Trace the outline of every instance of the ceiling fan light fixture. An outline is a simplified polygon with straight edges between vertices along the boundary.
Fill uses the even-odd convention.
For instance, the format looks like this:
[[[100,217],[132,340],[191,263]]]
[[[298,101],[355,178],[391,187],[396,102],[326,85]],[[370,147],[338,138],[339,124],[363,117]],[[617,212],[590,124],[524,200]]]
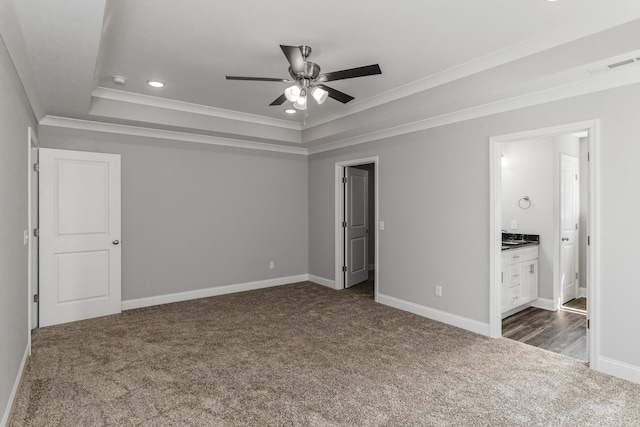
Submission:
[[[319,87],[314,87],[311,91],[311,93],[313,97],[317,102],[320,105],[324,103],[328,97],[328,91],[325,90]]]
[[[302,92],[301,88],[297,85],[295,85],[285,89],[284,93],[286,98],[291,102],[296,102],[300,96]]]

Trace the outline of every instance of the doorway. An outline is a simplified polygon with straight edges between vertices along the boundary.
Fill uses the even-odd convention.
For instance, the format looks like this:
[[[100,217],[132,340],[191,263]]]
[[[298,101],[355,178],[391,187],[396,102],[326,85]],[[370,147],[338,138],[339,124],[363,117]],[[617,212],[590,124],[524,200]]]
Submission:
[[[373,298],[377,300],[378,290],[378,230],[375,226],[377,222],[378,202],[378,157],[373,157],[335,163],[335,204],[336,208],[335,217],[335,289],[358,288],[372,288],[364,293],[373,293]]]
[[[596,229],[597,188],[596,183],[598,137],[597,133],[598,121],[571,124],[491,138],[491,269],[490,333],[494,337],[503,337],[503,318],[517,313],[521,316],[528,314],[523,309],[533,311],[542,309],[566,317],[563,308],[564,298],[569,291],[576,293],[572,301],[581,296],[587,297],[587,312],[582,321],[587,359],[593,366],[599,343],[597,333],[597,309],[598,301],[593,298],[599,285],[596,280],[597,260],[594,246],[582,245],[584,256],[582,266],[577,258],[571,258],[579,246],[579,240],[582,234],[585,242],[594,240]],[[539,283],[539,294],[533,297],[530,303],[505,312],[503,302],[502,232],[520,234],[540,234]],[[561,156],[568,140],[578,141],[589,160],[584,172],[585,194],[579,196],[577,190],[574,195],[576,199],[583,196],[583,209],[576,208],[574,214],[583,211],[581,216],[567,217],[573,207],[568,201],[572,196],[562,199],[566,189],[561,188],[562,175],[565,170],[561,168]],[[513,171],[503,167],[503,163],[510,164],[509,152],[513,153],[519,143],[531,150],[524,156],[532,168],[546,169],[546,174],[538,174],[538,178],[527,177],[531,189],[523,190],[522,183],[509,190],[525,201],[519,205],[512,200],[513,194],[503,197],[503,189],[509,186]],[[535,150],[537,144],[556,140],[551,163],[544,167],[535,163],[541,154]],[[534,210],[540,211],[545,210],[552,213],[546,217],[546,224],[536,223],[533,218]],[[547,180],[547,195],[542,195],[539,190],[542,184],[539,180]],[[569,236],[562,234],[570,229],[575,235]],[[572,180],[578,179],[579,175],[574,170]],[[536,233],[536,227],[545,231]],[[585,329],[588,322],[592,329]],[[526,215],[517,215],[527,210]],[[570,243],[566,248],[562,243]],[[521,155],[527,151],[523,149]]]

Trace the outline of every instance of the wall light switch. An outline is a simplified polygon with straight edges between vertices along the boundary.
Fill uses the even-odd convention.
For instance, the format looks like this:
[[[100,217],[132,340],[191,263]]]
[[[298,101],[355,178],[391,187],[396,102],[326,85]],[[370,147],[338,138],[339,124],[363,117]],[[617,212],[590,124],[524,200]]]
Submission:
[[[379,224],[379,228],[380,230],[384,230],[385,228],[384,221],[380,221]]]
[[[517,221],[515,220],[511,220],[511,229],[513,230],[517,230]]]
[[[270,261],[269,266],[269,267],[272,271],[275,267],[275,263],[274,261]]]
[[[27,245],[30,237],[29,231],[28,230],[24,230],[24,234],[23,243],[25,246]]]
[[[442,286],[437,286],[439,285],[435,286],[435,295],[439,297],[443,296],[442,295]]]

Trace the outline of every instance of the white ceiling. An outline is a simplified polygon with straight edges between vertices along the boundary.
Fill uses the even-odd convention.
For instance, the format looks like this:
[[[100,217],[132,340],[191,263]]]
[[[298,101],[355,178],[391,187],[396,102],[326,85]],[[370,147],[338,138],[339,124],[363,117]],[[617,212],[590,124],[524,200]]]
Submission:
[[[636,35],[640,33],[640,2],[633,0],[468,0],[446,1],[408,0],[393,2],[354,0],[327,0],[320,2],[237,0],[230,2],[203,0],[14,0],[13,5],[24,41],[28,60],[37,88],[36,92],[43,116],[52,116],[184,131],[274,144],[300,145],[327,138],[326,132],[316,138],[312,128],[343,117],[388,106],[385,117],[408,114],[407,108],[392,109],[397,100],[414,99],[405,103],[423,118],[551,88],[594,77],[585,72],[587,66],[640,48]],[[383,74],[333,82],[328,85],[357,98],[346,106],[330,98],[321,107],[312,102],[307,114],[285,115],[285,106],[268,106],[288,86],[284,83],[225,81],[225,75],[288,78],[288,63],[278,45],[308,45],[314,48],[310,58],[326,72],[378,63]],[[166,82],[166,88],[154,89],[145,84],[150,78]],[[126,86],[115,85],[110,78],[115,74],[127,77]],[[627,23],[630,29],[611,33],[604,30]]]

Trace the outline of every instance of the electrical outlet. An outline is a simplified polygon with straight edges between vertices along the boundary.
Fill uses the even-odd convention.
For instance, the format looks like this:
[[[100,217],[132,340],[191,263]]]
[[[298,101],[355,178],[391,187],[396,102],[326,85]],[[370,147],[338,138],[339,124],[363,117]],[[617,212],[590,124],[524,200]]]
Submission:
[[[385,226],[384,221],[380,221],[379,224],[379,230],[384,230],[385,228]]]
[[[517,221],[515,220],[511,220],[511,227],[509,227],[513,230],[517,230],[518,226],[517,228]]]
[[[23,244],[26,246],[28,243],[30,236],[30,235],[28,230],[24,230],[23,240]]]
[[[442,295],[442,286],[437,286],[439,285],[435,286],[435,295],[439,297],[443,296]]]
[[[271,270],[275,269],[275,263],[274,261],[270,261],[269,266],[269,267]]]

